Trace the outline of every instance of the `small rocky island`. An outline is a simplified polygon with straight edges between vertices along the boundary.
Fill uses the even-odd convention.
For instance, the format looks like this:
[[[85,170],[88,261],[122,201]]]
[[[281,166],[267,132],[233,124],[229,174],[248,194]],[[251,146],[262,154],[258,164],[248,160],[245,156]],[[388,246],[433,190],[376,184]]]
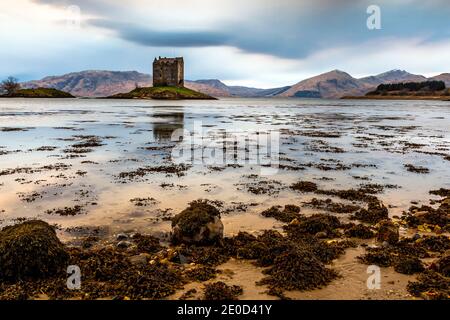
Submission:
[[[121,93],[108,97],[114,99],[146,99],[169,100],[215,100],[217,99],[207,95],[187,88],[181,87],[177,87],[165,86],[163,87],[149,87],[137,88],[128,93]]]
[[[75,98],[74,96],[69,93],[59,90],[52,88],[36,88],[34,89],[21,89],[11,94],[0,95],[0,97],[5,98]]]
[[[129,93],[120,93],[107,98],[120,99],[148,99],[171,100],[182,100],[187,99],[194,100],[215,100],[217,99],[210,96],[184,87],[184,61],[182,57],[172,58],[163,58],[159,57],[157,60],[155,57],[153,64],[153,87],[145,87],[141,88],[137,87]]]
[[[22,88],[17,80],[17,79],[10,77],[0,83],[0,98],[76,98],[69,93],[59,90],[52,88],[44,88],[40,87],[36,88]]]

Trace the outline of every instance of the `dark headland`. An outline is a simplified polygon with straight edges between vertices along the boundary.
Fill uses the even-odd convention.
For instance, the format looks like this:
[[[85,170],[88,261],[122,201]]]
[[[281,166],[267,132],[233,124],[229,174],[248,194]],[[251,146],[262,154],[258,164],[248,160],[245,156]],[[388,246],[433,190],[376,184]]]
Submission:
[[[72,94],[59,90],[52,88],[37,88],[33,89],[20,89],[16,91],[6,94],[0,95],[0,98],[76,98]]]
[[[426,81],[424,82],[413,82],[401,83],[381,84],[373,91],[369,92],[363,96],[345,96],[341,99],[367,99],[390,100],[437,100],[450,101],[450,89],[446,88],[444,81]]]

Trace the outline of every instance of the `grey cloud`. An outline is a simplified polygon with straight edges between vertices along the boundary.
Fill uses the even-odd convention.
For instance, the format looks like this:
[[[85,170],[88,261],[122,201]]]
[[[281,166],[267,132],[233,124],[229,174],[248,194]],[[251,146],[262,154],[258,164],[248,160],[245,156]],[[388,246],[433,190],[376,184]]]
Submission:
[[[216,46],[228,44],[231,38],[226,34],[218,32],[206,31],[157,31],[148,29],[132,24],[120,23],[102,19],[92,19],[87,21],[91,25],[112,30],[117,33],[120,38],[146,46],[161,47],[195,47]]]
[[[303,58],[322,49],[340,46],[350,45],[383,37],[408,37],[425,31],[433,41],[448,37],[448,11],[444,5],[439,10],[413,6],[418,0],[404,2],[400,6],[386,0],[377,0],[382,7],[383,30],[377,32],[370,32],[366,26],[366,6],[373,0],[282,0],[218,0],[205,2],[210,8],[216,6],[220,9],[224,1],[236,2],[235,17],[231,19],[222,17],[213,25],[196,30],[186,29],[185,25],[173,21],[171,29],[154,29],[148,22],[152,14],[165,15],[170,22],[172,17],[170,10],[158,12],[149,11],[149,19],[135,18],[136,10],[150,9],[158,0],[141,2],[139,6],[111,0],[33,0],[37,2],[54,5],[65,5],[74,4],[79,5],[83,12],[92,13],[101,18],[87,21],[89,25],[106,29],[112,31],[117,37],[130,42],[149,47],[187,47],[232,46],[247,52],[260,53],[286,58]],[[202,20],[202,15],[186,6],[186,14]],[[443,0],[431,0],[433,4],[443,3]]]

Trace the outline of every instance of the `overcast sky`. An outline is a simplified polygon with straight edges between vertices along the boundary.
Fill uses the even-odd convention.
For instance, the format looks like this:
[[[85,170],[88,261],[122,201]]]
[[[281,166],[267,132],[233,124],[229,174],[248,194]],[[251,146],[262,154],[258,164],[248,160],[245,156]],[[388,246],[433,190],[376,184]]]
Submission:
[[[213,78],[221,79],[228,84],[270,87],[289,85],[311,76],[335,69],[344,70],[357,77],[381,73],[391,69],[405,69],[411,72],[428,76],[450,71],[450,1],[444,0],[195,0],[0,0],[0,78],[12,75],[22,80],[37,79],[46,76],[91,69],[116,70],[135,70],[151,74],[151,64],[155,56],[185,56],[186,78],[195,80]],[[367,29],[368,5],[378,5],[381,10],[381,30]]]

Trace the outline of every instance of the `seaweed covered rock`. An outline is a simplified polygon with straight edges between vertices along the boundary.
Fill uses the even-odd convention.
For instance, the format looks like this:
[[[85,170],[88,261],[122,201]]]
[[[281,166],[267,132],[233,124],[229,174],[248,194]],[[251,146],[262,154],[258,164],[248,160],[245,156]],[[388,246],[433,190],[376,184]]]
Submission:
[[[368,209],[362,209],[359,211],[355,213],[354,218],[363,222],[372,223],[377,223],[382,220],[388,219],[388,209],[379,201],[370,201],[368,204]]]
[[[276,206],[274,206],[266,210],[261,213],[264,217],[269,217],[273,218],[282,222],[288,223],[295,219],[300,217],[299,213],[300,211],[300,207],[293,205],[286,205],[283,211],[280,210],[280,207]]]
[[[437,261],[433,264],[433,269],[445,276],[450,278],[450,254],[448,254],[442,257]]]
[[[315,214],[311,216],[299,219],[295,219],[288,225],[284,227],[290,238],[301,237],[306,234],[315,235],[319,233],[324,233],[325,235],[330,237],[335,235],[336,229],[340,227],[341,224],[338,218],[334,216],[326,214]]]
[[[217,270],[212,267],[208,266],[197,265],[188,269],[184,272],[184,276],[188,279],[192,281],[204,282],[205,281],[215,278],[218,272]]]
[[[408,283],[407,288],[408,292],[415,296],[430,300],[450,299],[450,278],[433,271],[428,270],[418,275],[417,281]]]
[[[78,265],[82,269],[83,283],[82,288],[83,292],[88,294],[87,299],[92,299],[112,297],[118,299],[123,299],[127,297],[131,299],[160,299],[172,294],[178,289],[182,288],[184,280],[180,270],[172,267],[169,263],[164,263],[157,261],[149,265],[148,263],[133,263],[133,257],[131,257],[125,252],[111,247],[107,247],[96,250],[80,250],[77,248],[70,248],[70,264]],[[70,292],[69,295],[77,293]]]
[[[328,241],[320,240],[315,237],[307,237],[300,241],[300,245],[309,250],[322,262],[326,264],[330,263],[335,259],[344,254],[346,249],[351,248],[356,248],[357,244],[350,240],[337,241],[337,240]]]
[[[317,184],[307,181],[299,181],[291,185],[291,189],[302,192],[314,192],[318,190]]]
[[[392,245],[393,244],[397,243],[399,239],[399,228],[390,220],[385,220],[380,222],[378,226],[377,241],[382,243],[386,242]]]
[[[388,249],[384,248],[371,248],[363,255],[358,257],[359,260],[368,265],[376,265],[380,267],[388,267],[392,265],[394,263],[395,259],[392,254]]]
[[[149,235],[143,235],[138,233],[132,236],[133,241],[136,245],[136,250],[137,248],[138,253],[146,253],[151,254],[157,252],[163,248],[160,244],[159,239],[153,236]]]
[[[425,258],[429,257],[428,253],[423,248],[419,247],[409,238],[405,238],[392,245],[388,246],[366,248],[366,253],[358,258],[362,262],[369,265],[376,265],[382,267],[386,267],[393,266],[395,271],[399,273],[411,275],[412,274],[423,272],[425,268],[420,258]]]
[[[412,256],[420,258],[429,258],[430,256],[428,250],[421,245],[413,238],[401,238],[394,246],[390,246],[388,249],[398,255],[403,255]]]
[[[266,267],[274,264],[275,259],[282,254],[294,250],[306,250],[312,254],[323,263],[329,263],[344,253],[347,248],[355,246],[352,241],[323,241],[314,236],[307,234],[300,235],[296,234],[293,238],[289,236],[284,236],[276,230],[266,230],[257,237],[255,237],[245,233],[241,233],[235,237],[231,238],[225,238],[224,244],[227,248],[228,254],[237,258],[255,260],[255,264],[259,266]]]
[[[237,300],[238,296],[244,292],[240,286],[232,285],[234,286],[229,286],[222,281],[217,282],[205,285],[204,290],[204,295],[203,300]]]
[[[421,260],[416,257],[406,256],[408,257],[402,257],[398,259],[394,265],[394,270],[399,273],[411,275],[416,273],[423,272],[425,268],[424,267],[421,261]]]
[[[415,242],[416,246],[421,247],[425,249],[430,251],[442,253],[448,250],[450,250],[450,240],[447,236],[441,235],[439,236],[424,236]]]
[[[310,252],[306,250],[297,249],[285,252],[276,257],[272,266],[263,272],[268,275],[268,276],[260,281],[259,284],[268,285],[270,289],[295,290],[310,290],[322,287],[328,284],[334,279],[338,277],[338,274],[333,270],[328,268]]]
[[[3,228],[0,232],[0,279],[4,281],[16,281],[26,279],[38,279],[50,277],[64,271],[67,267],[68,255],[63,245],[59,240],[53,227],[44,221],[34,220]]]
[[[435,209],[429,206],[423,206],[419,207],[413,206],[409,209],[409,211],[403,218],[410,227],[417,227],[421,225],[425,225],[436,226],[445,231],[450,231],[450,204],[443,199],[439,208]]]
[[[264,267],[273,264],[276,257],[284,252],[291,250],[295,248],[295,244],[290,241],[280,233],[274,230],[266,230],[253,241],[243,242],[240,247],[238,247],[236,253],[237,257],[247,259],[256,260],[256,264]]]
[[[206,201],[198,200],[190,203],[188,207],[172,219],[172,243],[177,244],[181,243],[190,244],[196,244],[203,245],[216,243],[221,241],[223,237],[223,224],[220,218],[220,211]]]
[[[315,198],[314,197],[311,201],[307,202],[304,203],[304,205],[318,209],[323,210],[330,212],[337,213],[352,213],[360,209],[361,209],[361,207],[357,205],[341,203],[342,202],[335,202],[333,201],[329,198],[324,200]]]
[[[176,263],[186,264],[190,263],[201,264],[209,266],[216,266],[226,262],[230,257],[225,249],[220,246],[207,246],[185,245],[184,244],[176,248],[173,256],[169,260]]]
[[[345,236],[350,237],[364,239],[371,239],[371,238],[375,237],[375,233],[368,227],[362,224],[354,225],[354,224],[345,229]]]

